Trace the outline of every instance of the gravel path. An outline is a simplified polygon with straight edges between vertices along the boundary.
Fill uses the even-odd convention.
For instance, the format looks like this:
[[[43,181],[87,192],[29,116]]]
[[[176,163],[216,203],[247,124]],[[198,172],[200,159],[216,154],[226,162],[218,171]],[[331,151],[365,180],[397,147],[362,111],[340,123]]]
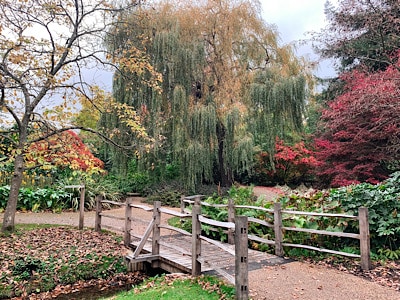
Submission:
[[[298,262],[291,262],[283,265],[263,267],[263,268],[249,272],[249,286],[251,298],[255,300],[268,299],[274,299],[333,300],[340,300],[344,299],[355,300],[400,300],[400,292],[391,289],[353,275],[324,267]],[[16,213],[16,223],[39,223],[70,225],[77,226],[79,218],[79,214],[75,212],[65,212],[61,214],[43,213]],[[135,222],[134,231],[143,232],[147,225],[147,221],[151,219],[152,213],[137,209],[133,209],[133,216],[143,220],[143,222]],[[94,227],[94,212],[86,212],[85,215],[84,225],[88,227]],[[122,227],[122,221],[103,218],[102,223],[116,227]],[[111,210],[113,215],[124,216],[125,212],[123,208]],[[267,191],[269,197],[275,196],[272,191]],[[257,189],[257,194],[263,194],[263,190]],[[0,214],[0,222],[3,218],[3,214]]]

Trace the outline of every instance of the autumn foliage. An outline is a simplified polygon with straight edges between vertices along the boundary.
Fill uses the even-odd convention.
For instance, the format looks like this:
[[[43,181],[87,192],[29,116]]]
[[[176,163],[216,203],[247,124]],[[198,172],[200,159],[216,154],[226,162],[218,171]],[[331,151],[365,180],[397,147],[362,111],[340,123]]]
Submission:
[[[339,186],[362,182],[376,183],[386,178],[390,172],[390,166],[396,165],[400,157],[400,146],[399,142],[400,136],[400,73],[397,65],[383,71],[371,74],[354,71],[341,76],[346,83],[346,91],[330,103],[328,108],[323,111],[322,117],[324,132],[315,140],[318,151],[317,157],[321,164],[317,174],[330,186]]]
[[[266,182],[259,182],[262,184],[270,183],[268,184],[299,184],[303,182],[308,182],[310,181],[317,163],[317,161],[312,150],[306,147],[305,143],[302,141],[292,145],[285,144],[284,140],[277,137],[275,144],[275,154],[273,155],[272,162],[270,160],[270,155],[266,152],[260,152],[257,156],[256,172],[260,178]]]
[[[26,158],[28,166],[39,165],[45,168],[54,166],[62,168],[69,168],[73,170],[92,171],[101,169],[104,165],[102,161],[94,156],[88,147],[83,142],[77,134],[73,131],[69,130],[57,135],[55,135],[46,140],[31,144]]]

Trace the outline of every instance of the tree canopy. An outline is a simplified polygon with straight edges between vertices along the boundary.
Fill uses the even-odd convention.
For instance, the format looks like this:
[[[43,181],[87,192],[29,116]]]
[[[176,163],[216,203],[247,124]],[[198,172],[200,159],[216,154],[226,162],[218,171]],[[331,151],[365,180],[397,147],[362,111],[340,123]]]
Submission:
[[[10,194],[5,213],[2,230],[13,230],[16,205],[23,172],[26,168],[26,159],[31,143],[38,143],[69,129],[79,128],[94,131],[72,123],[72,117],[78,98],[85,97],[96,111],[101,105],[96,105],[101,95],[83,75],[84,68],[108,68],[119,69],[123,66],[137,72],[147,71],[152,74],[152,69],[142,56],[140,51],[132,51],[137,55],[130,55],[131,64],[119,59],[122,57],[118,51],[107,53],[104,43],[108,29],[116,22],[120,22],[119,13],[128,11],[137,5],[135,1],[119,7],[114,6],[112,1],[101,0],[93,1],[22,0],[0,1],[0,109],[12,124],[4,124],[0,132],[2,139],[10,145],[9,155],[2,163],[8,163],[14,166],[14,173],[12,177]],[[108,101],[107,109],[114,109],[114,114],[123,119],[135,137],[130,146],[136,145],[136,139],[146,135],[138,118],[132,118],[134,112],[131,108],[121,105],[112,105],[112,101]],[[150,78],[148,84],[158,81]],[[99,133],[103,138],[107,138],[106,134]]]
[[[137,46],[145,49],[155,70],[162,74],[163,81],[160,93],[150,88],[143,87],[140,83],[146,78],[146,74],[137,74],[135,81],[116,74],[114,81],[114,96],[120,102],[134,106],[143,117],[144,124],[152,135],[159,137],[157,146],[146,153],[141,153],[137,160],[148,168],[170,164],[178,166],[183,179],[189,189],[194,190],[197,185],[203,183],[214,183],[226,186],[232,184],[235,175],[251,170],[255,143],[267,141],[264,146],[274,146],[275,136],[293,131],[301,132],[306,86],[305,62],[295,58],[291,46],[278,46],[278,33],[261,19],[259,2],[246,0],[226,1],[182,1],[154,2],[154,8],[140,7],[134,15],[142,13],[142,18],[126,16],[132,24],[127,27],[116,26],[114,36],[119,37],[109,42],[110,48],[137,42],[139,35],[146,41]]]
[[[328,21],[327,27],[315,36],[316,45],[322,57],[337,59],[339,63],[338,67],[339,71],[348,71],[355,67],[360,66],[366,67],[370,71],[384,70],[390,65],[395,65],[398,59],[397,52],[400,39],[400,6],[399,1],[395,0],[340,0],[336,7],[327,0],[325,11]]]
[[[399,87],[400,71],[395,67],[390,67],[383,71],[370,74],[356,71],[343,75],[343,79],[346,83],[345,92],[330,103],[328,108],[323,111],[321,127],[323,131],[321,137],[315,141],[319,149],[317,156],[321,162],[319,174],[334,186],[346,185],[350,183],[367,182],[376,183],[385,178],[393,171],[399,168],[398,163],[400,156],[400,122],[399,118],[400,112],[400,92]]]

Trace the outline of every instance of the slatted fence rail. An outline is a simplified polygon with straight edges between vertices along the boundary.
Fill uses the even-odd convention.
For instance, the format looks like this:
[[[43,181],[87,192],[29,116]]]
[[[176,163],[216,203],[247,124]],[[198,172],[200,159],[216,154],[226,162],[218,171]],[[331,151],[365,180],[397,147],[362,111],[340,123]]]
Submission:
[[[288,210],[282,210],[281,203],[274,203],[274,209],[269,209],[255,206],[243,205],[235,205],[231,199],[227,204],[211,204],[203,201],[200,205],[217,208],[224,208],[228,210],[228,221],[234,219],[236,209],[243,209],[256,210],[266,212],[272,215],[274,220],[272,224],[260,219],[249,217],[247,221],[256,223],[270,228],[274,230],[275,240],[266,239],[253,235],[249,234],[247,239],[257,242],[275,246],[275,254],[278,256],[284,256],[283,246],[301,248],[322,252],[356,258],[360,258],[360,262],[362,270],[368,270],[371,268],[370,249],[370,238],[368,218],[368,209],[364,207],[358,208],[358,216],[343,214],[336,214],[313,212],[308,212]],[[360,248],[360,255],[356,254],[316,247],[307,245],[288,243],[284,242],[284,231],[291,231],[304,232],[314,234],[350,238],[359,240]],[[332,232],[332,231],[282,226],[282,215],[291,215],[318,216],[333,218],[343,218],[358,221],[359,229],[359,233]],[[181,198],[181,212],[187,212],[191,211],[186,208],[186,204],[194,204],[193,196]],[[228,230],[228,242],[232,243],[233,239],[233,232]]]

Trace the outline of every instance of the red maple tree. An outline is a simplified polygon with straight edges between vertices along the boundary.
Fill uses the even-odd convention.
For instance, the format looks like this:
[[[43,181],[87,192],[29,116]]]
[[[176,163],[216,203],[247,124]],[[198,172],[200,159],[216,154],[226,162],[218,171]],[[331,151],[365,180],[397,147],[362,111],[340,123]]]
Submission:
[[[317,158],[320,164],[317,174],[328,184],[332,186],[341,186],[353,183],[365,182],[376,183],[386,178],[390,174],[389,164],[395,164],[400,158],[400,75],[399,66],[392,66],[383,71],[370,74],[354,71],[342,76],[346,83],[345,92],[330,103],[328,108],[323,111],[322,117],[324,132],[315,140],[317,151]]]
[[[258,177],[263,179],[266,182],[270,184],[297,184],[310,181],[317,163],[317,161],[312,150],[308,149],[303,141],[297,143],[293,145],[289,145],[277,136],[275,143],[275,152],[271,163],[268,152],[260,152],[257,156],[256,172]]]
[[[28,165],[54,166],[63,168],[67,167],[74,170],[90,171],[94,169],[99,169],[103,168],[104,164],[101,160],[95,157],[87,146],[83,142],[81,139],[74,131],[69,130],[56,135],[55,135],[46,140],[34,143],[30,146],[26,156],[27,164]]]

